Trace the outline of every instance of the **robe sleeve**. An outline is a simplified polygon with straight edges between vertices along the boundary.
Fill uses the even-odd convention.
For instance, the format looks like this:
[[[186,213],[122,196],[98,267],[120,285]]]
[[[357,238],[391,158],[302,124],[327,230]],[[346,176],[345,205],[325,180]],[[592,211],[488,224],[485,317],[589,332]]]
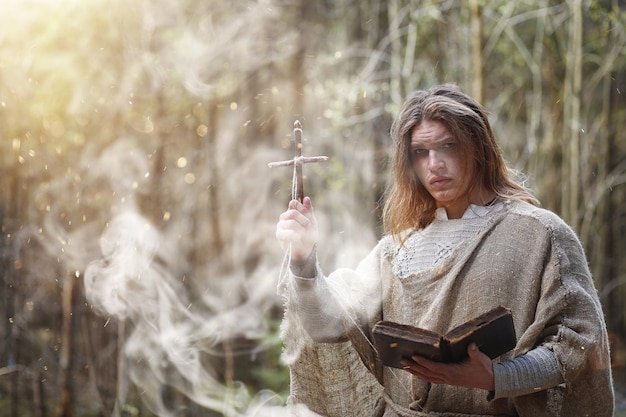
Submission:
[[[370,253],[359,265],[356,270],[346,269],[338,269],[326,278],[318,264],[314,278],[297,277],[291,272],[291,297],[296,312],[304,328],[314,341],[326,343],[341,342],[348,340],[348,333],[359,332],[367,335],[373,322],[377,321],[381,315],[382,304],[380,274],[380,243]]]
[[[381,411],[385,404],[382,399],[382,387],[369,368],[363,367],[364,360],[355,347],[352,333],[362,335],[359,325],[346,330],[345,318],[350,316],[349,309],[360,304],[342,298],[349,295],[351,287],[358,287],[360,275],[356,271],[342,270],[325,277],[318,265],[316,276],[310,279],[295,277],[292,273],[286,284],[285,316],[281,328],[281,336],[284,342],[283,359],[290,369],[290,393],[287,403],[292,415],[321,415],[330,417],[383,415]],[[373,253],[367,258],[374,259],[378,256]],[[318,343],[319,339],[334,343]]]
[[[523,336],[525,344],[530,345],[535,340],[535,346],[541,346],[553,352],[564,383],[528,396],[514,398],[520,416],[544,415],[546,409],[558,415],[577,415],[612,416],[614,401],[607,332],[602,310],[582,246],[574,232],[556,215],[549,213],[542,217],[549,240],[549,249],[541,281],[541,293],[535,314],[535,320]]]
[[[488,398],[490,400],[508,397],[515,397],[533,393],[539,391],[550,388],[562,383],[563,379],[554,352],[542,346],[540,346],[525,354],[510,360],[498,363],[494,363],[493,367],[495,387],[495,392]]]
[[[332,293],[325,277],[321,276],[318,271],[317,277],[312,278],[292,277],[291,294],[295,311],[299,318],[302,325],[311,338],[315,341],[321,343],[333,343],[346,341],[345,331],[342,318],[342,311],[340,305]]]

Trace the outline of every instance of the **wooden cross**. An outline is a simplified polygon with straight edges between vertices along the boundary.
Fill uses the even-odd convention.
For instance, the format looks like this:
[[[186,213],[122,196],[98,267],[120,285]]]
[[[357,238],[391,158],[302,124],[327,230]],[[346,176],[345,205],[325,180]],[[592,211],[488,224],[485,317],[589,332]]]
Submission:
[[[303,182],[302,165],[309,163],[326,162],[329,158],[325,156],[306,157],[302,156],[302,125],[297,119],[294,123],[293,135],[295,144],[295,154],[292,160],[276,162],[272,162],[267,165],[271,168],[285,166],[294,166],[294,176],[292,184],[292,198],[297,198],[301,203],[304,197]]]

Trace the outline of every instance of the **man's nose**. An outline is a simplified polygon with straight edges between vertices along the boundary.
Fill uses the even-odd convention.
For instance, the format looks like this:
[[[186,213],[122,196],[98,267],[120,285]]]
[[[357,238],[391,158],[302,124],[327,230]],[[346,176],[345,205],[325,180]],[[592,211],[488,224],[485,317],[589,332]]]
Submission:
[[[443,160],[438,152],[434,150],[430,150],[429,152],[428,159],[428,166],[431,171],[435,171],[440,169],[444,167],[445,165]]]

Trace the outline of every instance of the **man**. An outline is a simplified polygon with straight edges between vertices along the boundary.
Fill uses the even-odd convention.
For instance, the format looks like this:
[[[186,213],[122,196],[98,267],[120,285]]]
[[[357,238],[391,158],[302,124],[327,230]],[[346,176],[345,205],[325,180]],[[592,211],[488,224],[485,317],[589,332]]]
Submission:
[[[555,214],[537,207],[538,202],[528,190],[511,180],[483,108],[453,85],[444,85],[414,93],[406,102],[392,127],[394,180],[387,194],[383,215],[387,234],[354,271],[341,269],[325,277],[316,259],[317,229],[311,200],[293,201],[277,223],[276,236],[284,250],[290,255],[290,277],[284,337],[292,379],[291,404],[303,404],[319,416],[461,416],[613,416],[614,401],[607,334],[602,311],[581,245],[572,230]],[[371,341],[371,329],[378,320],[390,320],[443,333],[499,304],[511,308],[518,341],[514,349],[492,361],[473,344],[468,349],[468,360],[453,364],[436,363],[417,356],[405,360],[403,370],[382,366]]]

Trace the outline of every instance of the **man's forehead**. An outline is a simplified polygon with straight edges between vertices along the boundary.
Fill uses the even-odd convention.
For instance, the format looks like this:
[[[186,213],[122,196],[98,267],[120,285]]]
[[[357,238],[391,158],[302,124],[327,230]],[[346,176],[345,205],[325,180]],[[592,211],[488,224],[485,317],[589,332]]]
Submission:
[[[412,129],[411,136],[411,144],[430,144],[442,142],[448,142],[456,139],[442,123],[438,122],[424,122]]]

